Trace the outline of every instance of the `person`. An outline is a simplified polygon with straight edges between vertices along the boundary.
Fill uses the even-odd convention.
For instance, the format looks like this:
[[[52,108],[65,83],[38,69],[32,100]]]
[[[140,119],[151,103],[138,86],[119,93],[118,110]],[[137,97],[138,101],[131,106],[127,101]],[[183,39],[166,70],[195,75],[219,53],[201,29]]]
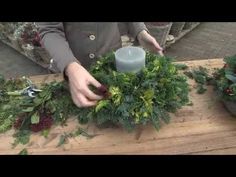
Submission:
[[[43,47],[45,48],[53,59],[52,67],[56,70],[65,74],[63,75],[68,79],[71,96],[73,101],[77,107],[86,107],[95,106],[98,100],[102,100],[102,97],[92,92],[88,86],[92,85],[98,88],[101,85],[87,70],[91,64],[101,56],[113,50],[120,48],[122,44],[121,37],[123,35],[128,35],[134,38],[136,42],[146,49],[163,55],[162,49],[154,37],[149,34],[149,32],[144,23],[138,22],[38,22],[37,24],[39,28],[39,33]]]

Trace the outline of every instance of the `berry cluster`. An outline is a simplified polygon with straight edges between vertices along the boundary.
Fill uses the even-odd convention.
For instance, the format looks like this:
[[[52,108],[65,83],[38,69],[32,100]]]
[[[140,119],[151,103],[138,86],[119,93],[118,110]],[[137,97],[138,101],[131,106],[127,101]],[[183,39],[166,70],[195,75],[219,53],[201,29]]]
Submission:
[[[229,95],[233,94],[233,90],[229,88],[227,88],[223,91],[228,95]]]
[[[51,128],[51,127],[53,124],[53,120],[51,116],[50,115],[42,114],[40,116],[40,120],[38,124],[31,124],[30,127],[31,131],[36,132],[38,132],[42,130]]]
[[[28,31],[24,31],[21,36],[21,39],[22,37],[24,43],[32,44],[34,46],[41,46],[39,33],[35,31],[33,31],[29,33]]]
[[[102,85],[97,89],[96,94],[97,94],[102,96],[106,99],[110,97],[111,95],[111,94],[107,88],[107,86],[103,85]]]
[[[51,115],[43,113],[41,113],[40,116],[40,120],[38,124],[30,124],[29,126],[31,131],[34,132],[38,132],[45,129],[49,129],[53,124],[53,120],[51,116]],[[15,129],[20,129],[21,125],[22,126],[24,119],[27,116],[22,116],[24,115],[20,116],[16,119],[16,120],[13,125]]]

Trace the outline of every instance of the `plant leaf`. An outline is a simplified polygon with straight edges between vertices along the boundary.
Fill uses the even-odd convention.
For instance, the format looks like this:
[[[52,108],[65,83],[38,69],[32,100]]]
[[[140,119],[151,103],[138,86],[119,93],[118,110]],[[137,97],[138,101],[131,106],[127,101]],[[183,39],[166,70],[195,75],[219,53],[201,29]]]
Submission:
[[[198,84],[197,88],[197,92],[198,94],[202,94],[206,92],[207,90],[204,86],[203,84]]]
[[[46,129],[42,131],[42,135],[46,138],[47,138],[49,133],[49,129]]]
[[[108,105],[109,101],[107,100],[101,100],[101,102],[100,100],[96,106],[95,111],[96,112],[98,112],[100,110],[104,107]]]
[[[29,107],[25,109],[22,109],[23,112],[32,112],[34,109],[34,107]]]
[[[40,113],[36,112],[31,116],[31,123],[34,124],[38,124],[40,119],[39,114]]]
[[[153,89],[149,89],[144,92],[144,97],[148,100],[149,99],[153,99],[154,95],[154,93]]]
[[[63,143],[64,145],[67,139],[68,138],[66,134],[62,135],[60,137],[59,143],[58,141],[57,147],[59,147],[63,145]]]
[[[236,76],[230,75],[231,74],[226,74],[225,77],[234,83],[236,83]]]
[[[26,130],[21,130],[23,131],[19,131],[12,136],[15,137],[15,140],[13,144],[12,143],[13,147],[14,147],[18,145],[19,143],[24,145],[28,143],[30,139],[30,131]]]
[[[34,100],[35,107],[36,106],[37,106],[41,104],[42,104],[43,100],[43,98],[36,97]]]
[[[78,128],[78,129],[74,134],[74,136],[79,136],[80,135],[84,136],[88,138],[92,138],[97,135],[91,135],[87,133],[84,129],[80,128]]]
[[[180,63],[178,64],[174,64],[176,68],[180,70],[184,70],[188,68],[189,67],[185,64]]]
[[[25,148],[19,152],[18,155],[28,155],[28,152],[26,148]]]

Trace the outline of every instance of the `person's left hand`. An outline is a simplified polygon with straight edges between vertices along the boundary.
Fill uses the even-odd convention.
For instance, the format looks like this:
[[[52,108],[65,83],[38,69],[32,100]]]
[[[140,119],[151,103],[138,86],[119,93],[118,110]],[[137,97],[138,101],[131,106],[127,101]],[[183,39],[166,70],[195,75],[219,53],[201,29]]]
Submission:
[[[144,30],[140,32],[137,37],[140,44],[140,45],[146,49],[152,51],[150,52],[159,53],[162,57],[163,55],[163,50],[162,48],[158,43],[154,37],[149,34],[146,30]]]

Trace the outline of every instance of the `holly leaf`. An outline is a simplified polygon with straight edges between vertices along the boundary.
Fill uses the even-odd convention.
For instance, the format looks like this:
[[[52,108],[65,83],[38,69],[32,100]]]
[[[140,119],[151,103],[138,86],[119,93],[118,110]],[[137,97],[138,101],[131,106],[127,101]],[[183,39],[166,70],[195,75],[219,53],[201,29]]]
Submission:
[[[40,113],[36,112],[31,116],[31,123],[34,124],[38,124],[40,119],[39,114]]]
[[[225,77],[234,83],[236,83],[236,76],[230,75],[231,74],[226,74]]]

